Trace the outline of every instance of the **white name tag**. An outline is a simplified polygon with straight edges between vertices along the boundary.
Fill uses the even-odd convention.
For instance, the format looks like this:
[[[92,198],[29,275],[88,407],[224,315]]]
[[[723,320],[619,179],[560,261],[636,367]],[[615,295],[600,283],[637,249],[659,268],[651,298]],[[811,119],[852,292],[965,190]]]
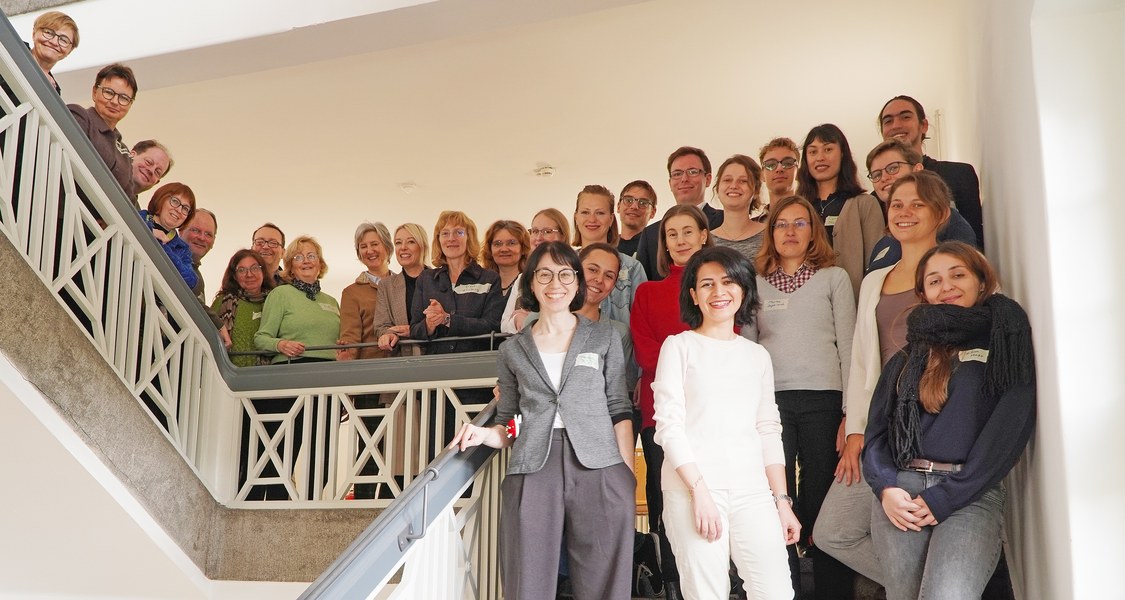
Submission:
[[[876,255],[872,262],[877,261],[885,257],[889,253],[890,247],[885,247]]]
[[[598,370],[599,368],[599,355],[595,353],[580,353],[576,358],[575,366],[586,366]]]
[[[481,294],[487,294],[490,290],[493,284],[489,283],[480,283],[476,284],[460,284],[453,287],[453,291],[458,294],[468,294],[472,293]]]
[[[775,311],[786,310],[789,299],[787,298],[780,299],[767,299],[760,310],[767,311]]]
[[[830,227],[834,226],[838,219],[838,216],[828,216],[825,220],[825,225],[826,227]]]
[[[978,362],[986,363],[989,355],[989,350],[978,348],[977,349],[963,350],[958,353],[959,362],[977,361]]]
[[[339,310],[337,307],[327,303],[317,303],[324,311],[330,312],[334,314],[339,315]]]
[[[253,312],[252,315],[252,320],[260,320],[262,313],[263,312]]]

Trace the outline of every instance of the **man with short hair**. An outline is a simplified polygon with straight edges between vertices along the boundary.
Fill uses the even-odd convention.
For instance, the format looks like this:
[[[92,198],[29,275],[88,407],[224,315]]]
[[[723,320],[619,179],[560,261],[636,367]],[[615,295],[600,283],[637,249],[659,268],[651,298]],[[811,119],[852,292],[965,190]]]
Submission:
[[[618,251],[635,259],[642,232],[656,212],[657,197],[654,189],[647,181],[637,180],[625,185],[621,192],[617,207],[620,223],[620,236],[618,242]]]
[[[174,162],[167,148],[158,141],[150,139],[141,141],[135,144],[132,149],[132,175],[134,186],[134,203],[140,194],[151,189],[163,179],[170,171]]]
[[[670,155],[667,162],[669,177],[669,185],[677,205],[691,205],[700,208],[709,221],[709,229],[713,230],[723,223],[723,211],[708,205],[705,199],[705,193],[712,180],[711,164],[704,151],[698,148],[684,146],[679,148]],[[637,258],[642,265],[651,282],[663,279],[657,268],[658,254],[658,241],[660,234],[660,220],[647,226],[643,231],[638,245]]]
[[[192,290],[203,306],[211,320],[218,330],[225,347],[229,348],[231,343],[229,335],[217,313],[211,309],[207,302],[204,279],[200,271],[201,261],[212,248],[214,244],[217,231],[217,219],[212,211],[200,208],[196,208],[191,219],[179,227],[179,235],[188,244],[192,254],[192,267],[197,279],[197,284]]]
[[[898,139],[892,138],[877,145],[867,156],[868,179],[872,182],[875,194],[881,202],[885,216],[890,198],[890,190],[893,183],[906,174],[923,170],[922,157],[919,153]],[[893,236],[886,234],[875,245],[871,254],[867,272],[894,265],[901,259],[901,245]],[[956,207],[952,206],[949,222],[938,232],[937,241],[957,240],[976,245],[976,236],[971,226],[958,211]]]
[[[970,164],[950,161],[940,161],[924,155],[923,144],[930,126],[921,103],[909,96],[899,95],[888,101],[880,111],[879,120],[880,130],[884,140],[895,138],[900,140],[922,156],[922,164],[924,168],[939,175],[951,189],[954,205],[974,231],[977,246],[984,248],[983,216],[980,195],[979,179],[975,170]]]
[[[763,209],[773,205],[782,199],[795,193],[794,188],[797,170],[800,160],[800,152],[798,147],[792,139],[785,137],[778,137],[771,140],[759,150],[759,162],[764,170],[763,177],[769,196],[768,203],[763,203]]]
[[[272,277],[274,282],[279,285],[283,283],[281,268],[281,264],[285,251],[285,235],[281,229],[271,222],[267,222],[254,231],[252,238],[252,249],[260,254],[266,262],[267,268],[266,277]]]

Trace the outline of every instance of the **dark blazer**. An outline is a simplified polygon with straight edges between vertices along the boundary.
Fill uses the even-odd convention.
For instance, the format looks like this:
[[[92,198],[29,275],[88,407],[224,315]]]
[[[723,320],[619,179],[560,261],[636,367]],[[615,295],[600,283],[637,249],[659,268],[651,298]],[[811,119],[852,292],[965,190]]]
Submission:
[[[973,166],[967,163],[944,161],[939,161],[928,156],[923,156],[923,167],[927,170],[934,172],[942,178],[950,188],[954,203],[957,209],[972,228],[977,238],[976,245],[983,250],[984,246],[983,220],[979,179]]]
[[[466,266],[455,284],[450,281],[449,271],[446,266],[425,271],[417,279],[415,294],[410,310],[410,333],[412,339],[434,339],[452,336],[470,336],[500,331],[500,323],[506,302],[501,290],[499,275],[495,272],[484,269],[475,262]],[[427,344],[425,354],[435,354],[486,350],[490,349],[488,340],[467,341]],[[437,300],[451,316],[450,326],[439,325],[432,336],[427,334],[424,311],[431,299]]]
[[[521,432],[512,445],[508,474],[534,473],[542,468],[549,454],[555,413],[561,414],[570,441],[579,462],[587,468],[603,468],[623,462],[613,428],[615,423],[631,418],[632,408],[625,384],[625,369],[619,332],[607,322],[593,322],[578,315],[578,324],[564,360],[560,389],[556,390],[546,371],[528,326],[500,346],[498,361],[500,397],[494,424],[505,424],[517,414],[523,414]]]
[[[638,245],[636,258],[641,264],[645,271],[649,281],[659,281],[665,277],[658,272],[657,266],[658,260],[658,241],[662,219],[648,225],[641,233]],[[724,219],[724,212],[705,203],[702,209],[708,220],[709,229],[712,231],[721,225]]]

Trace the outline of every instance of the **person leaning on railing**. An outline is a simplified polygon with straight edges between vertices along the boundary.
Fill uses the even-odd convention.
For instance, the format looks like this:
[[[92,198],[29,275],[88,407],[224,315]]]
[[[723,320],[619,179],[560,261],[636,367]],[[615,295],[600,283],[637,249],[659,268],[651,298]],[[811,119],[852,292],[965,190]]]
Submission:
[[[66,14],[56,11],[48,11],[36,18],[33,27],[33,42],[31,46],[31,54],[57,92],[61,93],[61,89],[53,76],[52,70],[56,64],[67,57],[79,45],[79,34],[76,22]]]
[[[177,233],[177,228],[190,220],[195,211],[196,200],[191,188],[179,182],[173,182],[160,187],[152,196],[146,210],[140,211],[140,215],[151,229],[153,234],[190,288],[195,288],[198,282],[197,276],[193,266],[191,248]]]
[[[265,300],[260,327],[254,338],[256,349],[277,352],[271,363],[332,361],[336,359],[338,351],[330,349],[306,350],[307,346],[332,346],[338,343],[340,320],[339,303],[332,297],[320,290],[320,280],[329,269],[323,259],[321,246],[313,237],[305,235],[294,239],[288,247],[284,258],[286,283],[274,289]]]
[[[122,137],[117,128],[118,123],[125,118],[132,106],[138,91],[138,86],[134,73],[129,67],[116,63],[105,67],[98,72],[92,91],[93,107],[87,108],[74,104],[67,105],[80,128],[84,132],[127,196],[131,198],[138,208],[132,173],[131,149],[122,141]]]
[[[480,247],[476,224],[461,211],[444,211],[439,216],[432,239],[434,264],[437,268],[419,277],[417,290],[411,306],[410,336],[415,339],[434,340],[445,337],[473,336],[499,331],[505,300],[501,292],[500,278],[496,273],[482,268],[477,262]],[[425,354],[435,354],[485,350],[490,349],[488,340],[431,343],[426,346]]]
[[[429,249],[426,233],[422,226],[414,223],[406,223],[398,227],[395,232],[393,242],[397,260],[403,272],[393,274],[382,282],[377,291],[374,320],[375,333],[381,349],[390,351],[394,349],[401,338],[408,337],[410,332],[410,321],[409,308],[412,304],[417,287],[418,278],[431,267],[425,262]],[[416,350],[416,346],[401,349],[406,353]]]
[[[390,269],[391,235],[382,222],[364,222],[359,225],[355,233],[355,248],[357,256],[366,268],[355,281],[344,289],[341,296],[340,344],[375,343],[377,338],[374,328],[374,318],[378,289],[392,273]],[[341,360],[380,358],[387,356],[388,352],[374,345],[365,347],[345,349],[338,355]]]
[[[274,286],[273,281],[264,276],[266,263],[258,253],[248,249],[241,249],[232,256],[224,273],[220,291],[214,298],[212,309],[218,316],[231,341],[230,352],[246,352],[256,350],[254,339],[259,327],[266,297]],[[259,364],[259,357],[250,355],[232,356],[232,362],[237,366],[253,366]]]

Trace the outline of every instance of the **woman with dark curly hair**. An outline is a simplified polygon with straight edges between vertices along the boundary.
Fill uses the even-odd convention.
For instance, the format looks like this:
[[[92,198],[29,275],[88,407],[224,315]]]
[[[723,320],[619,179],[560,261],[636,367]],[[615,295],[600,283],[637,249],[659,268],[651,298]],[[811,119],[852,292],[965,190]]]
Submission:
[[[272,280],[265,277],[266,263],[258,253],[248,249],[243,249],[236,252],[231,258],[224,274],[220,291],[216,295],[211,307],[218,316],[231,341],[230,352],[246,352],[255,350],[254,337],[258,330],[266,297],[274,285]],[[255,355],[241,355],[231,359],[236,366],[253,366],[261,363]]]

